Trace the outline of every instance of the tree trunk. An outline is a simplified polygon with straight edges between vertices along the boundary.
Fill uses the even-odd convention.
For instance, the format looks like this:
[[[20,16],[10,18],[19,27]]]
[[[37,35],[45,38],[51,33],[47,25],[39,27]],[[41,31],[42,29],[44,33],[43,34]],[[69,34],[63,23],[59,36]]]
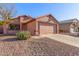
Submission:
[[[7,26],[4,22],[3,27],[3,34],[7,34]]]

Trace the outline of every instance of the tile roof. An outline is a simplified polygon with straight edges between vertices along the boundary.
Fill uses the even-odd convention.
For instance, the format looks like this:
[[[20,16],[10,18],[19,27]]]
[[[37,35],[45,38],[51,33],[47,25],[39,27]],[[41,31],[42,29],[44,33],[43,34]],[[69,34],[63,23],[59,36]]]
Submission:
[[[38,16],[36,19],[37,19],[44,17],[52,15],[50,14],[45,14],[47,15]]]
[[[63,23],[71,23],[75,20],[79,20],[76,18],[74,18],[72,19],[60,21],[58,22]]]

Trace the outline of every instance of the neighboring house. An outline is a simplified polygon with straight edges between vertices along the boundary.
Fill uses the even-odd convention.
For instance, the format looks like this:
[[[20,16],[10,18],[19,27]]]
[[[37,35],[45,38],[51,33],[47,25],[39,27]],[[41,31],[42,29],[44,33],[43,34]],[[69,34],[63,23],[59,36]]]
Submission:
[[[78,27],[79,29],[79,20],[75,18],[73,19],[60,21],[60,32],[68,33],[72,33],[77,32],[79,31]]]
[[[36,35],[45,34],[54,34],[59,33],[59,24],[57,20],[50,14],[49,15],[41,16],[37,18],[33,18],[29,16],[23,15],[24,16],[20,16],[16,18],[15,17],[13,21],[12,19],[9,23],[8,22],[6,26],[3,24],[0,29],[0,31],[3,31],[0,33],[5,34],[15,34],[19,31],[30,31],[32,35]]]

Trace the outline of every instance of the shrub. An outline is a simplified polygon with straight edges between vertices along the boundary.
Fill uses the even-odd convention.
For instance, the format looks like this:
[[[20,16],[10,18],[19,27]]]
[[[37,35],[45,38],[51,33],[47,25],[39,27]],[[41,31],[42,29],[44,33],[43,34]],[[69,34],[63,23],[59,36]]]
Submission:
[[[79,26],[78,28],[78,33],[79,31]]]
[[[9,27],[10,30],[15,30],[16,28],[17,27],[13,24],[10,24]]]
[[[3,25],[4,23],[5,22],[0,20],[0,25]]]
[[[60,33],[65,31],[63,30],[59,30]]]
[[[18,32],[16,35],[18,40],[25,40],[29,38],[30,38],[31,35],[29,31],[20,31],[22,32]]]

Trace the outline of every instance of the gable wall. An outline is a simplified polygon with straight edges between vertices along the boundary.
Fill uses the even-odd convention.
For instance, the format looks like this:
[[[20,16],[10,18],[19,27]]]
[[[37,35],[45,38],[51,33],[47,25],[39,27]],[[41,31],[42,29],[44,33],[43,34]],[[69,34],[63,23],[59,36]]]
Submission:
[[[27,31],[31,32],[32,35],[35,35],[36,29],[36,21],[31,21],[33,22],[28,23],[25,28],[27,29]]]
[[[65,32],[70,32],[70,24],[66,24],[68,23],[64,24],[60,24],[60,30],[63,30]]]
[[[46,16],[47,17],[41,17],[36,19],[37,21],[44,22],[48,22],[57,24],[57,23],[54,18],[50,18]]]
[[[40,22],[38,23],[43,22],[44,24],[44,22],[49,24],[50,22],[52,25],[56,25],[57,28],[56,29],[57,33],[59,33],[59,23],[57,23],[53,17],[50,18],[46,16],[47,17],[41,17],[36,19],[36,21]],[[40,31],[39,29],[38,31]],[[48,29],[49,29],[49,28],[48,27]]]

